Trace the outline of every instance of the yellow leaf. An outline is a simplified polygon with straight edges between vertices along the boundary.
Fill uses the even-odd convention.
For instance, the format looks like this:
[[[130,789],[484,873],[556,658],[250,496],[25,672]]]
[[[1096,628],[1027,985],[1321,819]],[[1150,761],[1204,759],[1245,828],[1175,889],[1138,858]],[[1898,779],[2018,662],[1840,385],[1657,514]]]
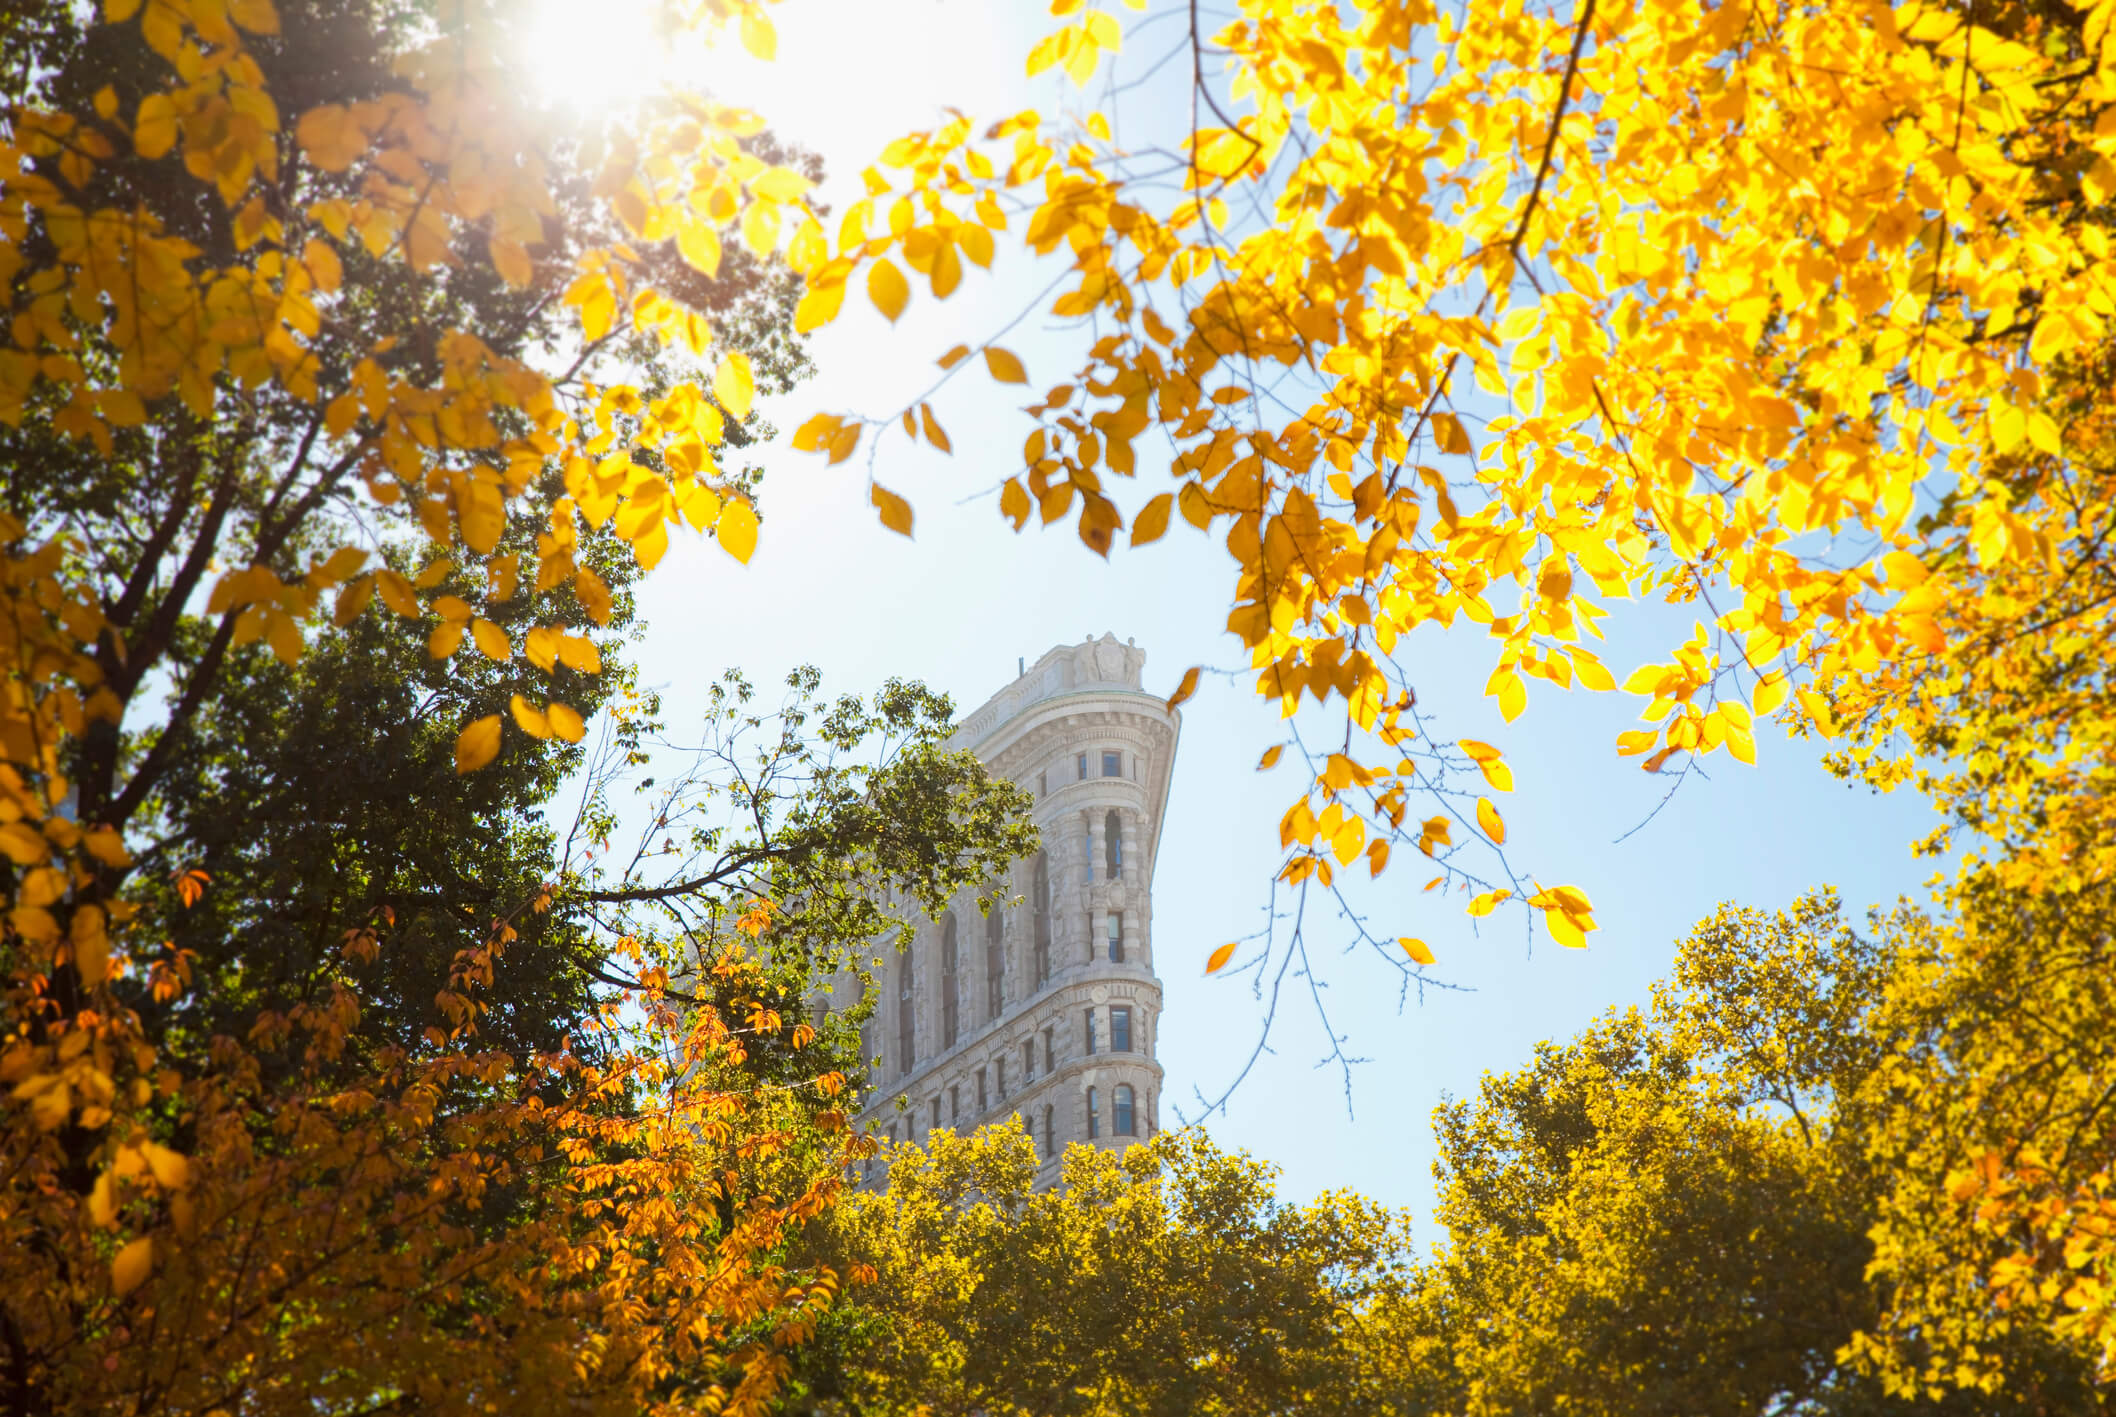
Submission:
[[[584,736],[585,728],[581,715],[570,706],[553,700],[547,707],[546,713],[554,734],[568,743],[579,743]]]
[[[713,381],[713,394],[716,401],[738,422],[747,417],[753,402],[755,390],[752,366],[747,356],[739,351],[730,351],[718,362]]]
[[[1010,478],[1004,485],[1001,492],[1000,507],[1002,514],[1010,520],[1017,531],[1024,525],[1032,509],[1028,494],[1018,479]]]
[[[910,292],[908,284],[902,274],[892,262],[885,258],[876,261],[869,271],[867,285],[869,299],[892,323],[898,319],[906,306]]]
[[[1467,455],[1473,450],[1470,440],[1456,415],[1445,412],[1435,412],[1432,420],[1437,443],[1441,451],[1448,454]]]
[[[101,983],[108,973],[109,944],[104,913],[100,907],[89,905],[77,908],[69,925],[69,936],[76,970],[85,986],[93,987]]]
[[[1498,889],[1482,893],[1475,897],[1467,908],[1467,913],[1475,917],[1487,916],[1500,904],[1511,897],[1512,891],[1504,889]]]
[[[141,157],[152,160],[162,157],[174,146],[178,133],[178,118],[173,102],[167,94],[154,93],[141,100],[137,113],[133,133],[136,150]]]
[[[1262,771],[1272,769],[1283,754],[1284,744],[1278,744],[1267,749],[1260,760],[1257,770]]]
[[[1513,790],[1513,781],[1510,769],[1503,761],[1500,751],[1480,740],[1459,740],[1458,745],[1464,753],[1477,763],[1488,784],[1495,790],[1506,792]]]
[[[990,375],[998,382],[1025,384],[1029,381],[1024,367],[1019,359],[1011,353],[996,346],[989,346],[983,351]]]
[[[1169,521],[1174,494],[1162,493],[1153,498],[1140,511],[1134,521],[1131,536],[1131,545],[1138,546],[1152,542],[1164,534]]]
[[[685,261],[710,279],[716,277],[722,256],[722,245],[717,231],[706,222],[687,217],[678,228],[678,249]]]
[[[488,620],[480,617],[471,622],[471,634],[478,649],[491,660],[506,660],[512,653],[511,641],[504,631]]]
[[[878,509],[883,525],[907,538],[913,534],[913,510],[906,500],[877,484],[870,486],[870,501]]]
[[[384,568],[376,572],[376,589],[384,604],[395,613],[408,618],[419,618],[422,612],[411,582],[398,572]]]
[[[593,675],[600,674],[602,668],[598,650],[593,641],[583,635],[568,634],[561,637],[558,643],[556,653],[558,661],[581,673]]]
[[[1193,666],[1187,670],[1174,693],[1167,700],[1165,706],[1168,710],[1173,710],[1193,695],[1199,681],[1200,667]]]
[[[34,866],[44,861],[50,851],[45,838],[33,828],[21,822],[14,822],[0,827],[0,848],[13,863],[22,866]]]
[[[1778,670],[1764,676],[1758,683],[1753,696],[1753,713],[1758,716],[1764,716],[1773,712],[1783,704],[1788,695],[1789,677],[1784,671]]]
[[[1230,942],[1215,949],[1209,957],[1204,972],[1208,975],[1218,972],[1230,962],[1239,947],[1236,943]]]
[[[122,836],[112,827],[98,827],[85,834],[83,844],[92,857],[103,864],[114,867],[130,865],[133,859],[123,845]]]
[[[770,62],[776,58],[776,31],[770,20],[754,7],[744,14],[741,26],[741,41],[744,47],[759,60]]]
[[[111,1228],[116,1221],[115,1185],[113,1172],[106,1170],[99,1176],[92,1189],[88,1204],[89,1214],[92,1224],[101,1229]]]
[[[459,775],[477,771],[492,762],[498,754],[501,741],[502,726],[499,714],[491,714],[474,721],[461,732],[455,744],[455,766]]]
[[[1506,837],[1506,829],[1502,818],[1488,798],[1479,798],[1476,810],[1476,816],[1480,829],[1496,844],[1504,845]]]
[[[1399,942],[1411,959],[1421,966],[1428,966],[1436,963],[1435,957],[1426,943],[1413,937],[1399,937]]]
[[[1569,915],[1561,911],[1550,911],[1545,914],[1546,926],[1555,942],[1566,948],[1584,948],[1586,944],[1585,935]]]
[[[151,1238],[143,1236],[130,1242],[119,1251],[112,1263],[112,1286],[115,1294],[121,1299],[134,1291],[147,1279],[152,1269],[153,1251]]]
[[[752,506],[743,498],[735,497],[728,500],[715,524],[715,535],[722,549],[745,565],[755,549],[758,531],[758,522]]]
[[[546,714],[532,706],[522,695],[516,694],[510,699],[510,711],[517,725],[533,738],[545,739],[550,737],[552,730]]]
[[[842,279],[825,281],[819,280],[802,296],[795,310],[795,326],[798,333],[807,333],[833,321],[842,307],[846,286]]]
[[[944,371],[950,369],[969,355],[970,351],[968,345],[958,344],[940,358],[937,362],[939,367]]]
[[[804,421],[796,430],[792,439],[792,445],[797,451],[812,452],[824,450],[843,423],[842,419],[830,414],[816,414]]]
[[[146,1142],[141,1149],[157,1184],[167,1191],[178,1191],[187,1187],[190,1179],[189,1161],[184,1155],[158,1143]]]
[[[495,269],[510,286],[519,289],[529,286],[534,278],[533,265],[525,247],[518,242],[494,235],[488,238],[488,253]]]

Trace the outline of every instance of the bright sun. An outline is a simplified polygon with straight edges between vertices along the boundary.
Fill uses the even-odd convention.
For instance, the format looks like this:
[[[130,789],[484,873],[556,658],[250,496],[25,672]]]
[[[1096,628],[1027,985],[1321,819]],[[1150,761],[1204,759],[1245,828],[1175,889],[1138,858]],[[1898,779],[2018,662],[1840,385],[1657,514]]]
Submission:
[[[585,114],[621,107],[658,89],[669,75],[674,44],[658,0],[533,0],[520,36],[540,101],[554,108]]]

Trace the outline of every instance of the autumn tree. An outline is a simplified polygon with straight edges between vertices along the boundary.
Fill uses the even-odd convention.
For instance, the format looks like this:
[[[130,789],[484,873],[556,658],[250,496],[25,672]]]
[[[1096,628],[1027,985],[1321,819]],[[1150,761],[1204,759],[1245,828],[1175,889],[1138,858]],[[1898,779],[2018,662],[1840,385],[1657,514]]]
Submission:
[[[1209,26],[1195,7],[1127,27],[1119,7],[1061,0],[1027,70],[1066,76],[1083,97],[983,125],[966,116],[892,142],[808,283],[802,325],[836,319],[853,291],[894,321],[914,297],[948,298],[1003,235],[1052,262],[1058,288],[1037,313],[1080,332],[1063,367],[1034,381],[1015,353],[973,338],[940,355],[933,387],[910,407],[819,412],[794,442],[836,463],[901,435],[945,446],[944,421],[966,378],[1024,386],[1031,427],[998,509],[1015,526],[1070,523],[1094,552],[1156,541],[1180,520],[1227,546],[1235,575],[1205,592],[1247,652],[1258,695],[1290,718],[1305,701],[1343,711],[1265,758],[1295,767],[1280,879],[1301,892],[1428,857],[1475,917],[1518,905],[1568,947],[1595,928],[1588,895],[1510,863],[1495,794],[1513,786],[1500,744],[1433,741],[1419,714],[1412,632],[1458,627],[1493,644],[1486,693],[1510,722],[1551,687],[1628,692],[1643,712],[1614,748],[1673,776],[1716,751],[1753,762],[1760,716],[1831,741],[1840,771],[1929,792],[1973,865],[1939,912],[1965,932],[1945,956],[1967,1003],[1999,988],[2024,903],[1988,917],[1982,899],[2089,899],[2110,875],[2109,526],[2107,391],[2116,285],[2109,240],[2116,173],[2116,3],[1939,0],[1823,6],[1618,0],[1455,6],[1400,0],[1349,6],[1248,0]],[[2098,1139],[2094,1050],[2054,1040],[2047,1017],[2100,1037],[2090,940],[2053,934],[2055,1000],[2017,994],[2012,1015],[1965,1018],[1962,1057],[1986,1068],[1966,1096],[2044,1096],[2085,1131],[2055,1135],[2026,1103],[1961,1113],[1953,1159],[1913,1147],[1918,1185],[1955,1187],[1904,1201],[1903,1270],[1934,1286],[1901,1319],[1936,1348],[1904,1369],[1920,1383],[1990,1383],[1992,1334],[2028,1323],[2102,1361],[2108,1351],[2105,1204],[2116,1174]],[[1639,666],[1605,665],[1594,646],[1628,600],[1683,607],[1692,629]],[[1185,83],[1189,124],[1163,148],[1134,95]],[[880,484],[871,496],[886,523],[908,530],[912,510]],[[1207,959],[1212,970],[1260,955],[1227,946]],[[1137,74],[1099,81],[1145,44]],[[1285,963],[1299,933],[1264,946]]]
[[[1316,1411],[1407,1412],[1375,1383],[1376,1356],[1355,1337],[1367,1311],[1399,1285],[1410,1254],[1404,1217],[1349,1193],[1333,1193],[1301,1206],[1277,1197],[1270,1168],[1246,1156],[1219,1151],[1200,1132],[1170,1133],[1117,1155],[1088,1145],[1067,1148],[1060,1186],[1037,1192],[1035,1144],[1017,1124],[965,1136],[935,1130],[923,1149],[906,1144],[885,1149],[887,1184],[848,1195],[809,1236],[836,1270],[864,1275],[800,1358],[790,1410],[854,1414],[1182,1414]]]
[[[558,1400],[584,1411],[758,1410],[835,1281],[781,1264],[785,1237],[830,1200],[844,1159],[836,1054],[811,1021],[772,1005],[799,996],[765,896],[678,941],[641,928],[588,943],[581,892],[682,894],[671,881],[530,874],[537,841],[505,836],[546,793],[619,678],[595,680],[631,566],[650,569],[679,522],[744,558],[753,543],[752,398],[799,373],[786,262],[821,241],[802,197],[813,177],[748,115],[682,95],[574,123],[520,81],[507,8],[118,2],[100,13],[57,4],[9,12],[0,184],[0,274],[12,312],[0,386],[7,467],[1,537],[0,845],[7,857],[0,1068],[9,1096],[0,1143],[0,1350],[9,1407],[20,1411],[451,1410]],[[751,814],[741,859],[790,872],[850,828],[840,802],[792,793],[814,822]],[[831,858],[896,899],[949,888],[980,848],[956,835],[878,867],[857,851]],[[398,799],[364,822],[300,786],[319,746],[348,766],[393,755],[371,786]],[[890,707],[830,720],[839,736],[932,739],[931,714]],[[699,17],[769,49],[762,12],[745,5]],[[917,827],[958,820],[908,787],[866,816],[917,806]],[[985,791],[928,753],[925,790]],[[501,984],[515,944],[538,957],[522,988]],[[436,668],[389,667],[410,641]],[[688,887],[738,892],[735,870]]]
[[[1929,1195],[1932,1156],[1901,1155],[1902,1138],[1922,1134],[1967,1059],[1949,1043],[1986,1011],[1964,1005],[1933,1035],[1933,1020],[1901,1007],[1902,991],[1936,969],[1946,932],[1918,913],[1900,910],[1856,931],[1825,892],[1774,915],[1724,906],[1680,945],[1672,980],[1656,989],[1651,1009],[1616,1011],[1568,1042],[1541,1045],[1529,1066],[1487,1077],[1476,1094],[1438,1111],[1441,1248],[1385,1318],[1443,1412],[1721,1413],[2099,1412],[2095,1365],[2032,1324],[1987,1324],[1976,1337],[2006,1382],[1963,1385],[1948,1371],[1965,1350],[1921,1321],[1902,1321],[1893,1332],[1920,1378],[1907,1383],[1873,1359],[1885,1314],[1930,1314],[1924,1278],[1876,1257],[1877,1223],[1901,1209],[1900,1188]],[[1904,1068],[1922,1063],[1928,1086],[1906,1090]],[[1956,1140],[1929,1143],[1943,1156]]]

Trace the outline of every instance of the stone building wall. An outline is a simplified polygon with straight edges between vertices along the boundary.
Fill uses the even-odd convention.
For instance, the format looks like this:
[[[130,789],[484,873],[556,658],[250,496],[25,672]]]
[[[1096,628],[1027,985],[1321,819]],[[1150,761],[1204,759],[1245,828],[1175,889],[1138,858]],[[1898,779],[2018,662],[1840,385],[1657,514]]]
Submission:
[[[1156,1131],[1163,1073],[1155,1058],[1163,993],[1154,971],[1151,884],[1178,736],[1179,718],[1143,686],[1144,651],[1107,636],[1051,650],[964,720],[951,741],[1032,793],[1042,852],[1016,865],[1000,892],[1007,903],[986,917],[967,892],[940,921],[922,926],[909,950],[886,958],[865,1052],[876,1060],[859,1125],[881,1136],[917,1141],[940,1125],[966,1132],[1017,1114],[1032,1132],[1050,1184],[1064,1146],[1081,1141],[1120,1150]]]

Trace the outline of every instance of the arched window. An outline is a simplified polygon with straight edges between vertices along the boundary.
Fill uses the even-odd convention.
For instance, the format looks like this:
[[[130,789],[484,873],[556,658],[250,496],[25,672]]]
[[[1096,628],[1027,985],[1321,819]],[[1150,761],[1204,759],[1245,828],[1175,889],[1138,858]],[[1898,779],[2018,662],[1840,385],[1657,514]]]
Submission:
[[[908,945],[898,964],[897,1039],[897,1062],[899,1075],[909,1073],[915,1061],[915,1007],[913,991],[913,955]]]
[[[1035,859],[1031,900],[1033,922],[1035,975],[1038,986],[1048,984],[1051,971],[1052,920],[1048,855],[1040,849]]]
[[[951,911],[944,914],[942,921],[942,960],[941,969],[943,1048],[953,1048],[957,1038],[959,1018],[958,999],[958,936],[956,915]]]
[[[996,1020],[1002,1012],[1004,999],[1003,982],[1004,963],[1003,916],[1000,908],[995,904],[986,918],[985,964],[988,1020]]]
[[[1112,1104],[1112,1136],[1134,1136],[1134,1092],[1131,1086],[1120,1084],[1113,1089]]]
[[[1046,1160],[1056,1157],[1054,1107],[1047,1104],[1043,1110],[1043,1128],[1044,1136],[1043,1155]]]
[[[1120,813],[1113,808],[1106,815],[1104,829],[1106,877],[1110,880],[1121,879],[1123,874],[1123,852]]]
[[[1087,1137],[1091,1140],[1099,1138],[1098,1088],[1091,1086],[1086,1089],[1087,1123]]]

